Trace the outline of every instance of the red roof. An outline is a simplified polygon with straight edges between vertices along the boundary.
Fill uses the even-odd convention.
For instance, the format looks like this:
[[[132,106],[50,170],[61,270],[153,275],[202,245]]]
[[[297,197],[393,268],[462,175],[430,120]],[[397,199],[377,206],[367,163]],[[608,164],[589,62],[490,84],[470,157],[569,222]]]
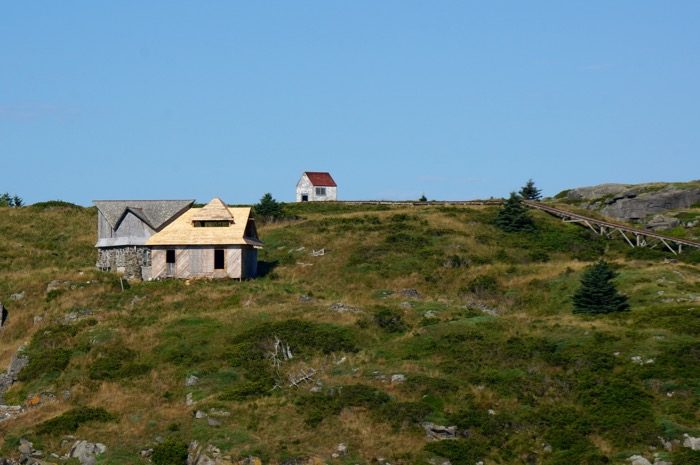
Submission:
[[[314,186],[337,187],[337,185],[331,176],[328,172],[304,172]]]

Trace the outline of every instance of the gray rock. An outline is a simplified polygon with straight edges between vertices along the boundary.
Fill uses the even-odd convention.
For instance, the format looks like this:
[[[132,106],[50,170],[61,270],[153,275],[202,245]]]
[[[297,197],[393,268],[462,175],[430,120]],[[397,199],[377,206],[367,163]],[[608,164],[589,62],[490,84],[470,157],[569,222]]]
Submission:
[[[341,313],[356,313],[361,312],[361,309],[342,303],[335,303],[330,305],[330,309],[336,312]]]
[[[206,418],[208,415],[204,412],[200,410],[197,410],[195,413],[195,418],[198,419]]]
[[[190,387],[195,385],[198,384],[199,380],[199,378],[198,377],[194,375],[191,375],[187,377],[185,381],[185,386]]]
[[[651,462],[642,456],[638,455],[634,455],[630,457],[627,460],[631,462],[631,465],[652,465]]]
[[[309,303],[313,301],[313,297],[310,296],[306,294],[303,294],[298,297],[298,301],[301,303]]]
[[[403,289],[398,292],[401,296],[409,298],[417,299],[420,298],[420,294],[416,289],[410,288],[406,288],[408,289]]]
[[[343,443],[341,443],[336,446],[336,452],[340,455],[346,455],[348,450],[348,448],[347,444]]]
[[[221,426],[221,421],[211,417],[208,417],[207,422],[209,426],[216,427]]]
[[[19,301],[25,298],[25,293],[23,290],[22,292],[11,294],[10,299],[10,300],[15,301]]]
[[[391,383],[393,384],[397,384],[402,383],[406,381],[406,376],[403,374],[393,374],[391,377]]]
[[[33,443],[23,438],[20,439],[20,444],[18,448],[19,453],[23,456],[30,456],[34,450],[33,445]]]
[[[700,437],[693,437],[689,435],[687,433],[683,435],[683,445],[684,447],[689,448],[696,451],[700,450]]]
[[[221,417],[228,417],[232,414],[228,411],[223,409],[210,408],[208,413],[210,416]]]
[[[72,446],[68,454],[69,458],[77,458],[82,465],[94,465],[97,459],[96,457],[106,452],[107,448],[104,444],[89,442],[85,440],[78,440]]]
[[[193,394],[191,393],[187,393],[186,397],[186,401],[185,401],[187,406],[191,406],[194,405]]]
[[[607,216],[625,220],[641,220],[651,215],[660,214],[670,210],[688,208],[692,205],[700,202],[700,189],[680,189],[668,186],[660,190],[641,194],[634,198],[625,198],[617,200],[613,203],[604,207],[601,212]]]
[[[630,185],[609,183],[594,186],[577,188],[569,190],[566,195],[566,198],[571,201],[594,200],[609,196],[615,197],[620,195],[624,192],[629,191],[632,186]]]
[[[439,425],[429,422],[425,422],[421,424],[421,425],[425,431],[428,438],[436,440],[449,439],[455,439],[458,435],[458,431],[456,426],[445,426]]]
[[[676,218],[671,217],[658,214],[653,216],[653,218],[646,223],[646,228],[658,231],[666,230],[674,228],[680,225],[680,221]]]

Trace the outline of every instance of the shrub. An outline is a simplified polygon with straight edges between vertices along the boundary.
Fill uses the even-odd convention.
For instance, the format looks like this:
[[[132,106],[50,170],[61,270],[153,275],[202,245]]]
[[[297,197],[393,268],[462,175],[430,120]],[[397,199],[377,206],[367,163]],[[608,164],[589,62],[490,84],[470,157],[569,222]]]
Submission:
[[[616,274],[605,261],[600,260],[585,271],[582,277],[580,287],[573,296],[574,308],[574,313],[580,313],[593,314],[619,312],[629,310],[629,305],[626,296],[619,293],[612,282]]]
[[[70,410],[57,417],[51,419],[37,425],[37,433],[41,435],[51,435],[68,434],[76,431],[83,423],[94,422],[106,422],[115,420],[117,418],[103,408],[82,407],[78,407]]]
[[[488,447],[483,441],[476,438],[469,438],[467,439],[461,439],[445,441],[440,441],[428,443],[424,448],[427,451],[437,455],[448,459],[452,464],[459,465],[472,465],[483,460],[488,452]]]
[[[481,295],[489,295],[494,293],[498,291],[500,287],[498,281],[494,276],[488,275],[480,275],[471,280],[466,287],[461,290],[474,294]]]
[[[306,415],[305,421],[308,426],[316,426],[325,418],[332,415],[338,415],[344,408],[353,407],[364,407],[376,414],[384,405],[390,402],[390,397],[384,392],[370,386],[360,384],[340,386],[325,394],[311,394],[300,397],[296,402],[297,408]]]
[[[169,438],[164,442],[155,446],[151,458],[152,463],[155,465],[183,465],[187,462],[188,449],[188,445],[184,442]]]
[[[375,323],[383,330],[389,333],[399,333],[404,331],[407,329],[407,325],[403,319],[402,313],[398,310],[382,307],[375,311],[373,317]]]
[[[150,366],[140,363],[135,363],[136,352],[125,347],[109,347],[98,350],[97,358],[90,368],[89,373],[90,379],[101,380],[120,379],[138,376],[146,373],[150,370]]]
[[[71,356],[71,350],[59,348],[46,351],[40,354],[36,353],[30,356],[28,365],[18,374],[18,379],[25,382],[39,378],[46,375],[55,376],[59,375],[69,364]]]

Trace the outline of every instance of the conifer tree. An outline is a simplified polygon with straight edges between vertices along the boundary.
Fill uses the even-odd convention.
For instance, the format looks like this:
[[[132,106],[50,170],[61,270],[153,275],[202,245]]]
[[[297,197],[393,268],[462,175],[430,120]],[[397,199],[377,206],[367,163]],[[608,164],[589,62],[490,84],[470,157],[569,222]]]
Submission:
[[[580,287],[573,296],[574,309],[572,313],[599,314],[626,311],[629,307],[627,296],[619,293],[612,281],[617,275],[610,267],[607,262],[601,260],[586,269],[582,277]]]
[[[533,231],[535,228],[532,218],[530,217],[526,207],[522,204],[522,200],[520,196],[514,192],[511,192],[510,197],[504,201],[503,205],[499,211],[495,221],[497,227],[506,232],[529,231]]]
[[[254,206],[255,215],[266,221],[273,221],[282,217],[283,215],[282,205],[274,199],[270,193],[266,193],[261,199],[259,203]]]
[[[536,187],[533,180],[529,179],[526,184],[526,185],[522,187],[519,193],[522,198],[526,200],[537,200],[541,199],[541,190]]]

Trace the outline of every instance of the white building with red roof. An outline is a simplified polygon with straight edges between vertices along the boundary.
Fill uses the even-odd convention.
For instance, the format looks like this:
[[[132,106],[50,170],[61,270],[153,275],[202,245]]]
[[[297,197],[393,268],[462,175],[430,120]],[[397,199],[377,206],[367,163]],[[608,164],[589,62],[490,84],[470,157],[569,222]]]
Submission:
[[[337,200],[337,185],[329,172],[304,172],[297,184],[296,189],[296,202],[317,201],[333,201]]]

